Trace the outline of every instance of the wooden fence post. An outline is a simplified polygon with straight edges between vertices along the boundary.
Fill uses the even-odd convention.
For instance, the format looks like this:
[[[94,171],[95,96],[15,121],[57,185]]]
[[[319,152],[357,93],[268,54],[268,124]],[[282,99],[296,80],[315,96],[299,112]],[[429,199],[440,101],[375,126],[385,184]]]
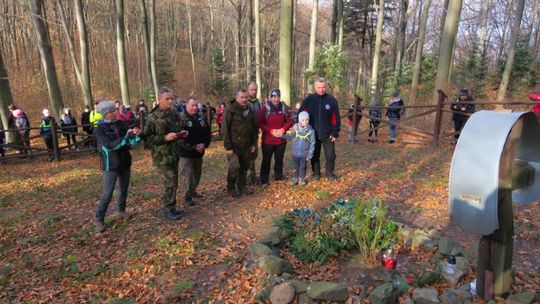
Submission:
[[[51,117],[51,127],[53,146],[53,152],[55,162],[60,160],[60,151],[58,141],[57,130],[57,126],[56,121],[54,117]]]
[[[145,111],[139,111],[139,119],[140,129],[142,130],[144,129],[145,115]]]
[[[435,121],[433,139],[433,144],[432,142],[433,147],[438,147],[439,143],[440,134],[442,125],[443,105],[444,100],[447,96],[446,95],[443,91],[439,89],[437,92],[438,92],[438,99],[437,104]]]

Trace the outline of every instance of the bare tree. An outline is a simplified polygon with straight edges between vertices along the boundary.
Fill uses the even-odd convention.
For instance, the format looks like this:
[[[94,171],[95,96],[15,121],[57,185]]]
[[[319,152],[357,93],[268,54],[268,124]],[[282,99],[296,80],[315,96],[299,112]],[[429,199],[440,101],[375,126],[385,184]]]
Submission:
[[[115,0],[116,10],[116,39],[118,64],[120,84],[121,89],[122,101],[124,105],[130,105],[129,87],[128,80],[126,63],[125,44],[125,35],[124,12],[124,0]]]
[[[13,103],[13,99],[9,82],[9,80],[6,69],[4,63],[2,51],[2,48],[0,48],[0,117],[4,130],[8,129],[8,120],[9,118],[7,109],[9,104]]]
[[[188,30],[189,44],[191,59],[192,68],[193,80],[193,85],[192,89],[193,91],[196,87],[196,73],[195,60],[193,48],[193,39],[192,22],[190,0],[186,0],[185,4],[186,8],[188,25]]]
[[[154,89],[155,99],[157,102],[157,96],[159,87],[157,74],[156,59],[156,32],[157,26],[156,21],[155,4],[155,0],[150,0],[149,10],[150,9],[149,15],[150,19],[150,59],[152,78],[153,85]]]
[[[280,38],[279,61],[279,85],[282,95],[282,99],[289,107],[292,103],[291,97],[292,99],[291,83],[292,77],[291,73],[292,59],[292,34],[293,12],[292,2],[289,0],[281,0],[280,29]]]
[[[60,117],[63,110],[64,105],[61,93],[56,70],[52,49],[49,38],[47,26],[43,14],[43,0],[29,0],[30,9],[32,16],[32,20],[38,44],[38,48],[40,55],[41,62],[46,82],[52,109],[56,117]]]
[[[405,49],[405,45],[407,22],[407,13],[409,2],[409,0],[401,0],[400,5],[400,24],[397,35],[396,41],[395,68],[394,67],[395,89],[397,90],[401,82],[402,70],[402,62],[403,54]]]
[[[508,57],[506,61],[505,67],[500,84],[497,96],[497,101],[504,101],[506,97],[507,90],[514,61],[516,53],[516,47],[521,24],[522,17],[525,3],[525,0],[518,0],[515,13],[514,25],[512,31],[511,41],[510,43]]]
[[[371,94],[372,100],[376,100],[378,91],[378,76],[380,56],[381,50],[383,29],[384,17],[384,0],[379,0],[379,3],[376,9],[378,10],[377,16],[376,39],[375,44],[375,48],[373,56],[372,72],[371,79]]]
[[[412,79],[411,88],[410,102],[415,104],[417,96],[419,80],[421,69],[422,58],[423,50],[425,39],[427,23],[429,15],[429,11],[431,4],[431,0],[425,0],[424,5],[422,9],[421,22],[420,21],[419,35],[416,49],[415,60]]]
[[[145,54],[145,69],[147,81],[146,84],[148,88],[154,88],[153,82],[151,62],[150,49],[150,38],[149,29],[148,14],[146,6],[146,0],[140,0],[139,2],[141,10],[142,16],[143,41]]]
[[[254,0],[254,13],[255,35],[255,50],[256,72],[257,94],[257,98],[262,101],[262,84],[261,61],[261,44],[260,13],[260,0]]]

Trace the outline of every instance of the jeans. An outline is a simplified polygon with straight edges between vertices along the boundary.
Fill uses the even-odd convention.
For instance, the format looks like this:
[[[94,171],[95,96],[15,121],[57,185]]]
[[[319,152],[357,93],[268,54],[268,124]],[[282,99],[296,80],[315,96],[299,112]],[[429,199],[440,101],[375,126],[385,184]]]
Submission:
[[[326,166],[325,170],[327,175],[334,175],[335,160],[336,158],[334,141],[333,143],[328,137],[323,139],[317,139],[315,144],[315,148],[313,157],[311,160],[312,170],[314,175],[320,175],[320,161],[321,145],[324,150],[326,162]]]
[[[307,158],[305,157],[300,157],[292,156],[293,168],[294,169],[293,178],[304,179],[305,179],[307,163]]]
[[[260,175],[261,183],[268,183],[272,157],[274,154],[274,175],[275,179],[281,179],[283,176],[283,161],[286,148],[286,143],[278,145],[271,145],[262,143],[262,160],[261,164]]]
[[[119,180],[119,186],[120,188],[117,194],[117,199],[118,211],[125,211],[126,207],[126,201],[127,197],[130,178],[130,168],[123,168],[116,171],[103,171],[103,191],[97,206],[96,207],[96,220],[103,221],[116,184],[116,181]]]
[[[389,123],[390,134],[391,140],[395,140],[396,136],[396,125],[395,125],[399,120],[399,118],[389,118],[390,125]]]

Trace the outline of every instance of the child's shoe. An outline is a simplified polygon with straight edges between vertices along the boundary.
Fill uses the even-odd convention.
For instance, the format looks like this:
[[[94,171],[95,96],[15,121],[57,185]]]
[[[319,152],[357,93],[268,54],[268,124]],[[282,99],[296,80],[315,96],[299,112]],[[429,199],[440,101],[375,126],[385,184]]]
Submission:
[[[305,179],[301,178],[299,180],[299,185],[301,186],[305,186],[307,183]]]
[[[290,184],[292,186],[296,185],[298,183],[298,179],[296,178],[292,178],[292,180]]]

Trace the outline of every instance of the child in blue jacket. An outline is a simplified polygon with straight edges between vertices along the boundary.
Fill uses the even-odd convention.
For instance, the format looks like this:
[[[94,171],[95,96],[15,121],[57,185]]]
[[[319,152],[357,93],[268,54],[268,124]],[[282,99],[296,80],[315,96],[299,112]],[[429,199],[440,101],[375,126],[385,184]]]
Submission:
[[[283,135],[284,139],[292,141],[291,148],[291,155],[293,163],[294,171],[291,185],[299,184],[303,186],[307,184],[305,179],[307,163],[313,156],[316,139],[314,130],[309,123],[309,112],[301,111],[298,116],[299,123],[294,126],[294,130],[290,133]]]

